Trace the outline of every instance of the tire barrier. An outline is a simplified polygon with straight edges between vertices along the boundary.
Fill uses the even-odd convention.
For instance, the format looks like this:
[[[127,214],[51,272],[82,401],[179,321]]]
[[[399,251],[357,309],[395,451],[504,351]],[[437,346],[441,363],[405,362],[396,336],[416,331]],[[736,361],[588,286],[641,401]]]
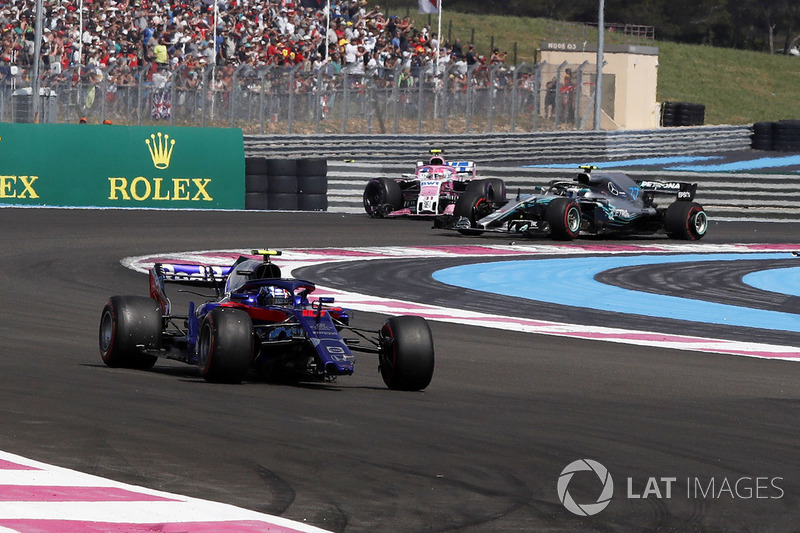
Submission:
[[[751,147],[755,150],[770,151],[796,152],[800,151],[800,120],[789,119],[773,122],[758,122],[753,124],[751,138]]]
[[[245,166],[245,209],[260,210],[294,210],[327,211],[328,199],[327,160],[319,158],[303,159],[269,158],[261,156],[246,157]]]
[[[773,150],[773,122],[758,122],[753,124],[753,132],[751,135],[751,146],[754,150],[769,151]]]
[[[705,105],[683,102],[663,102],[661,110],[661,126],[666,127],[700,126],[704,124],[705,118]]]

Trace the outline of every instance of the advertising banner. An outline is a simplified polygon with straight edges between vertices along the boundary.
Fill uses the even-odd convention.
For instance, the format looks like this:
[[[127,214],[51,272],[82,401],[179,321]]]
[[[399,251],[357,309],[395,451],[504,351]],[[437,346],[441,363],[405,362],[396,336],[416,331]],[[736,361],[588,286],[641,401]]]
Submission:
[[[245,188],[243,135],[240,129],[70,124],[24,124],[0,123],[0,204],[90,207],[222,209],[244,209]]]

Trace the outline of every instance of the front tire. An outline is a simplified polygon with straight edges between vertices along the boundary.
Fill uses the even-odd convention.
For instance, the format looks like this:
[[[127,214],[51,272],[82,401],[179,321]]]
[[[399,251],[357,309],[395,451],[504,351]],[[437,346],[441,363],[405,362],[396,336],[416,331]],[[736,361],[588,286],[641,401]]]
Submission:
[[[685,240],[700,240],[705,234],[708,227],[708,219],[703,207],[694,202],[678,201],[670,205],[666,211],[664,221],[664,227],[667,234],[670,238]]]
[[[547,208],[546,215],[546,219],[550,228],[551,235],[554,239],[561,240],[571,240],[577,237],[580,231],[581,225],[581,213],[579,204],[575,200],[568,198],[556,198],[550,202]]]
[[[465,193],[470,193],[477,191],[481,193],[492,203],[502,203],[506,202],[506,187],[504,181],[499,178],[486,178],[484,179],[472,180],[467,186]]]
[[[363,193],[363,204],[367,214],[374,218],[382,218],[387,205],[392,212],[403,208],[403,195],[400,186],[395,180],[387,178],[376,178],[369,181]]]
[[[493,211],[492,204],[482,189],[472,189],[463,193],[458,197],[453,210],[453,217],[457,220],[463,217],[468,219],[471,227],[477,227],[477,221],[491,213]],[[479,235],[483,233],[483,230],[473,229],[457,228],[458,232],[464,235]]]
[[[434,369],[434,348],[432,335],[429,325],[424,318],[416,316],[399,316],[389,318],[381,330],[381,348],[379,358],[379,368],[383,379],[388,388],[395,390],[416,391],[426,388],[431,382]]]
[[[102,359],[107,366],[112,367],[142,369],[149,369],[156,363],[157,356],[143,353],[143,349],[159,349],[162,342],[162,316],[159,304],[149,297],[133,296],[112,296],[102,310],[99,331],[99,346]]]
[[[244,378],[251,365],[253,346],[253,329],[251,317],[243,310],[220,307],[216,307],[210,311],[202,321],[198,339],[198,363],[202,377],[207,381],[219,383],[240,383]]]

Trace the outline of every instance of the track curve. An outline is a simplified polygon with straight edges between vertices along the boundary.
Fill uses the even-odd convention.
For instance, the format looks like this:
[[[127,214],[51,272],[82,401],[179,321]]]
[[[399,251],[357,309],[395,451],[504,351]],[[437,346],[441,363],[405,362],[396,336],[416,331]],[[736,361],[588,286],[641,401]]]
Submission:
[[[423,263],[418,259],[394,259],[381,261],[379,269],[370,261],[326,264],[299,269],[294,274],[299,277],[314,280],[345,290],[380,295],[406,301],[420,301],[432,305],[535,319],[595,326],[604,326],[656,332],[800,346],[800,332],[777,331],[770,329],[662,318],[655,321],[652,315],[604,311],[581,306],[537,302],[525,297],[516,297],[494,292],[492,282],[487,282],[482,291],[438,282],[431,277],[436,272],[453,266],[526,260],[525,255],[512,258],[460,258],[426,259]],[[767,261],[718,261],[632,266],[605,271],[594,277],[599,281],[633,291],[667,295],[783,312],[796,313],[800,308],[798,297],[762,291],[741,283],[741,276],[754,271],[798,265],[796,259]],[[538,261],[549,258],[537,255],[526,258],[534,270]]]
[[[206,385],[192,368],[161,362],[150,372],[108,369],[97,353],[97,324],[103,303],[110,294],[146,294],[146,278],[119,265],[121,258],[163,251],[271,247],[378,246],[480,243],[487,240],[444,236],[415,221],[373,221],[364,216],[315,213],[249,213],[0,209],[0,224],[6,229],[0,256],[0,277],[4,285],[0,402],[0,449],[115,480],[232,504],[337,531],[684,530],[731,531],[784,531],[794,529],[799,519],[800,463],[798,416],[800,412],[800,364],[576,340],[434,322],[437,364],[432,386],[423,393],[398,393],[384,389],[373,361],[359,359],[355,376],[332,385],[293,387],[251,383],[240,386]],[[616,482],[610,507],[591,518],[573,516],[559,501],[555,485],[564,466],[579,458],[592,458],[606,466]],[[713,224],[708,242],[796,242],[789,224]],[[744,477],[778,479],[764,498],[719,495],[688,497],[696,481],[734,481]],[[675,477],[673,498],[628,497],[627,482],[640,497],[650,477]],[[653,271],[620,275],[616,282],[635,284],[653,282]],[[381,323],[383,316],[360,312],[355,321],[369,328]],[[574,498],[592,499],[592,485],[570,485]],[[413,265],[396,271],[406,283],[415,280]],[[371,272],[384,283],[393,283],[386,272]]]

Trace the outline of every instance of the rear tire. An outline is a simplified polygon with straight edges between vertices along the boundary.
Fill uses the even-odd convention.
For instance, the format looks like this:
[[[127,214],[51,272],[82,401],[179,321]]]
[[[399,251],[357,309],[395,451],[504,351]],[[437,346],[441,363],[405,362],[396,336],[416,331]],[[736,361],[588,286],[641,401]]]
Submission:
[[[105,364],[110,367],[142,369],[149,369],[156,363],[157,356],[143,353],[142,349],[159,349],[162,342],[162,316],[159,304],[149,297],[133,296],[112,296],[102,310],[99,332],[99,344],[101,356]]]
[[[579,204],[576,201],[569,198],[556,198],[549,203],[545,216],[549,226],[552,238],[559,240],[571,240],[577,237],[580,231],[581,225],[581,213]]]
[[[426,388],[431,382],[434,369],[434,349],[433,340],[429,325],[424,318],[416,316],[400,316],[389,318],[381,330],[381,346],[379,361],[381,375],[388,388],[395,390],[417,391]]]
[[[382,206],[390,206],[392,211],[398,210],[403,207],[403,196],[399,185],[395,180],[387,178],[374,178],[367,183],[363,195],[363,203],[366,213],[375,218],[381,218],[383,214]]]
[[[253,346],[252,321],[247,313],[241,310],[221,307],[216,307],[210,311],[203,320],[200,329],[197,348],[198,362],[201,374],[206,381],[220,383],[240,383],[244,378],[251,365]]]
[[[708,219],[703,207],[694,202],[678,201],[668,206],[665,214],[664,223],[664,227],[667,234],[670,238],[684,240],[700,240],[705,234],[708,227]]]

